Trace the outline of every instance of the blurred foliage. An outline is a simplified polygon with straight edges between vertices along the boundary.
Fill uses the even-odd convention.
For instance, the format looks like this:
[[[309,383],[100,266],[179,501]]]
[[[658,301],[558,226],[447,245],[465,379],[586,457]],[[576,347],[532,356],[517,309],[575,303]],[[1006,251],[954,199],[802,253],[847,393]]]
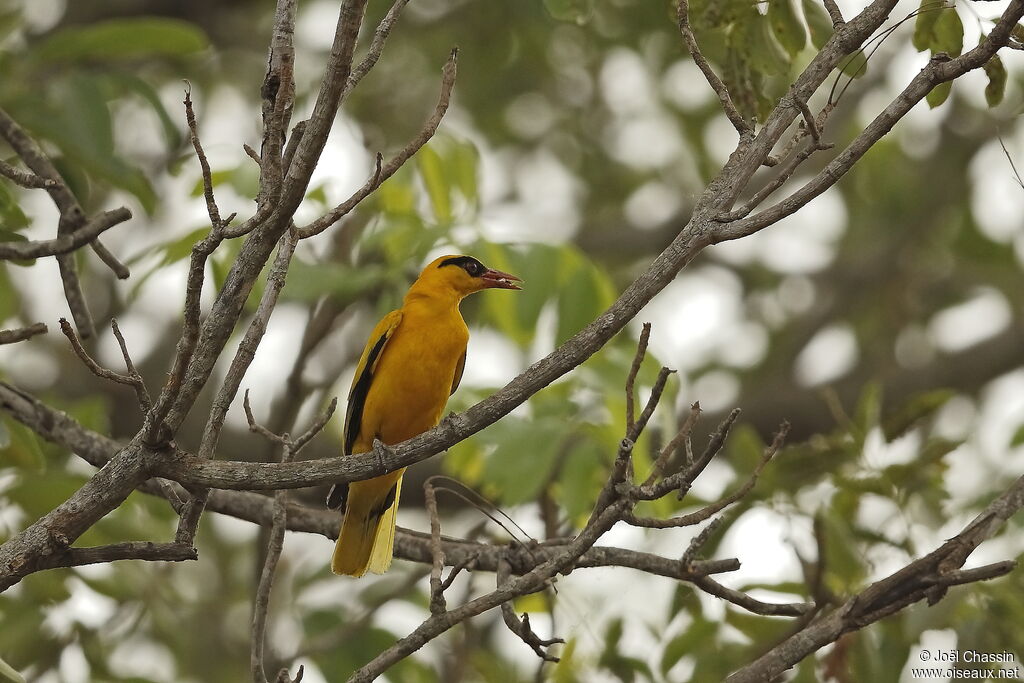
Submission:
[[[1024,441],[1024,413],[1010,405],[984,441],[978,435],[1003,382],[1022,366],[1021,212],[996,229],[980,209],[994,180],[998,132],[1020,140],[1021,76],[1008,56],[985,64],[985,80],[937,88],[927,102],[940,110],[876,145],[832,195],[837,206],[816,208],[737,247],[709,250],[676,283],[726,296],[734,312],[702,312],[720,328],[712,344],[672,333],[704,323],[678,294],[673,315],[655,322],[654,345],[637,378],[642,400],[662,363],[677,368],[651,426],[634,451],[640,476],[694,399],[708,407],[694,448],[733,403],[745,409],[712,476],[725,492],[742,486],[783,417],[793,422],[791,442],[729,516],[740,523],[752,512],[783,518],[804,561],[816,562],[815,539],[824,545],[822,588],[844,595],[940,541],[950,519],[967,519],[1014,475]],[[527,280],[524,292],[467,300],[466,319],[500,347],[504,379],[566,339],[597,315],[680,229],[692,201],[733,143],[716,101],[680,47],[672,3],[662,0],[538,0],[501,2],[411,2],[377,68],[344,105],[344,119],[369,152],[395,150],[417,130],[436,97],[437,68],[454,43],[462,54],[452,122],[340,227],[296,254],[280,306],[306,312],[325,299],[357,323],[312,358],[323,392],[345,393],[340,360],[358,349],[371,320],[397,305],[422,262],[441,251],[464,251]],[[142,210],[128,228],[110,231],[108,242],[131,262],[133,279],[117,284],[91,254],[79,257],[99,319],[138,315],[155,339],[137,363],[153,385],[164,377],[179,325],[181,292],[165,290],[202,234],[201,187],[177,102],[185,78],[208,103],[241,98],[255,121],[271,6],[241,0],[213,3],[70,3],[48,24],[11,0],[0,7],[0,104],[41,140],[89,211],[122,201]],[[206,516],[198,539],[201,561],[179,565],[124,564],[36,574],[0,596],[0,657],[35,681],[77,680],[68,671],[84,660],[93,681],[239,681],[247,677],[249,612],[258,553],[251,527]],[[418,478],[440,467],[520,520],[534,520],[539,500],[546,531],[561,535],[584,523],[623,434],[623,383],[634,351],[634,329],[496,424],[409,473]],[[545,681],[717,681],[788,634],[788,620],[753,616],[676,585],[667,604],[622,605],[615,585],[580,571],[565,581],[588,598],[582,618],[564,592],[516,606],[549,615],[566,643]],[[290,537],[272,604],[275,658],[301,657],[314,676],[336,681],[407,632],[411,617],[427,615],[424,582],[404,587],[414,569],[400,563],[384,578],[343,584],[326,572],[327,543],[308,562],[309,539]],[[819,0],[693,0],[689,11],[698,40],[747,117],[762,118],[833,31]],[[831,670],[855,680],[895,681],[927,630],[953,628],[961,648],[1024,653],[1016,623],[1024,588],[1020,571],[1002,580],[953,591],[935,607],[915,606],[798,665],[790,680],[815,681]],[[892,58],[965,51],[965,24],[988,30],[974,8],[926,0],[890,35],[882,32],[832,76],[835,110],[825,134],[841,148],[877,109],[877,93],[891,96]],[[0,370],[92,429],[123,438],[138,426],[130,395],[94,380],[53,333],[24,344],[27,366],[4,354]],[[85,480],[90,468],[6,417],[0,419],[0,540],[49,511]],[[489,613],[391,670],[388,679],[401,682],[534,681],[534,656]],[[82,539],[82,544],[171,537],[175,519],[166,503],[135,494]],[[40,300],[32,282],[42,264],[0,265],[0,322],[4,327],[57,318],[64,303]],[[1005,324],[961,347],[940,339],[941,318],[983,300],[1006,312]],[[815,341],[836,328],[853,338],[854,358],[823,381],[802,380],[796,370]],[[773,578],[735,586],[779,599],[810,599],[803,575],[773,571],[794,556],[787,546],[771,557],[740,557]],[[335,2],[301,3],[298,110],[309,107],[324,49],[307,47],[308,25],[335,11]],[[232,162],[214,163],[217,196],[252,198],[258,171],[234,139],[203,139],[207,146],[238,150]],[[21,239],[39,221],[29,193],[0,180],[0,240]],[[232,426],[221,441],[226,458],[255,458],[252,438]],[[713,495],[649,503],[643,514],[668,515],[695,509]],[[327,174],[310,187],[304,207],[322,213],[335,199]],[[449,406],[461,411],[497,388],[466,381]],[[210,258],[211,282],[219,286],[239,246],[235,240]],[[706,557],[724,556],[730,533],[722,530],[705,546]],[[337,433],[310,446],[322,455],[337,451]],[[371,2],[368,21],[379,21],[389,3]],[[477,520],[476,512],[447,509],[457,523]],[[366,611],[391,594],[395,603],[366,619]],[[416,510],[418,492],[411,481],[402,499]],[[219,113],[199,107],[201,123],[216,123]],[[977,481],[957,480],[967,467]]]

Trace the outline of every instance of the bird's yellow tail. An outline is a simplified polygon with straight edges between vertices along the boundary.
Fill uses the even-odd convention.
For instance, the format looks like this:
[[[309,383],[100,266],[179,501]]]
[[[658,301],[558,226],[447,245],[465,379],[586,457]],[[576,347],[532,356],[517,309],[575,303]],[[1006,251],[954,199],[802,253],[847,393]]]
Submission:
[[[336,574],[360,577],[368,570],[375,573],[386,573],[392,560],[397,509],[400,497],[403,469],[374,479],[352,483],[349,488],[344,517],[333,555],[331,569]]]

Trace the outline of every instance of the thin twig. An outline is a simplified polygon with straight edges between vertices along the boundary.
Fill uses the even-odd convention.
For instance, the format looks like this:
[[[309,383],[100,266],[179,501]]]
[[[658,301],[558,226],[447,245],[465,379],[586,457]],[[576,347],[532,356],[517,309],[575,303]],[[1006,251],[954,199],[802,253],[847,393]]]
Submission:
[[[143,413],[148,413],[152,406],[152,403],[147,388],[143,379],[131,359],[126,343],[117,323],[116,319],[111,319],[111,325],[112,331],[119,345],[128,372],[127,376],[132,380],[132,385],[136,392],[137,398]]]
[[[391,7],[376,28],[367,53],[361,62],[354,67],[347,81],[345,94],[350,93],[376,64],[380,57],[392,29],[397,22],[402,11],[410,0],[395,0]]]
[[[663,447],[654,463],[650,474],[642,485],[647,488],[661,477],[668,462],[677,450],[680,444],[685,442],[687,446],[685,450],[686,456],[684,460],[686,465],[692,464],[692,453],[689,445],[691,432],[702,412],[699,401],[695,401],[691,406],[690,412],[676,435]]]
[[[626,408],[626,427],[628,432],[632,431],[635,425],[635,399],[634,384],[646,352],[651,331],[651,323],[646,322],[642,324],[642,329],[632,364],[627,376],[625,386]]]
[[[430,599],[429,606],[432,614],[441,614],[447,611],[446,601],[443,593],[444,589],[441,576],[444,563],[444,556],[441,544],[441,535],[440,522],[437,504],[435,487],[433,483],[433,477],[429,477],[424,483],[425,506],[430,519],[430,544],[432,559],[430,575]]]
[[[556,637],[545,639],[540,638],[531,628],[528,614],[524,613],[521,619],[517,616],[511,601],[501,603],[500,608],[504,622],[510,631],[517,636],[535,652],[542,661],[556,663],[560,661],[559,657],[550,654],[549,650],[552,645],[565,643],[564,639]],[[501,589],[510,579],[510,568],[507,560],[500,560],[496,574],[497,589]]]
[[[1008,150],[1004,142],[1001,133],[997,137],[997,138],[1004,154],[1005,155],[1013,173],[1018,184],[1024,190],[1024,180],[1022,180],[1021,176],[1017,169],[1013,159]]]
[[[380,166],[381,158],[377,158],[377,168],[369,180],[347,200],[320,218],[299,230],[300,239],[304,239],[319,234],[345,216],[365,198],[391,176],[428,141],[432,138],[448,108],[457,73],[457,63],[458,49],[453,49],[442,71],[442,82],[440,96],[434,111],[418,135],[384,165]]]
[[[693,581],[694,585],[709,594],[718,597],[753,613],[768,616],[779,616],[800,617],[815,608],[813,603],[769,603],[758,600],[745,593],[726,587],[708,576],[696,577]]]
[[[144,410],[148,410],[149,404],[149,398],[143,380],[137,372],[133,372],[134,368],[129,365],[129,374],[121,374],[102,367],[86,351],[74,329],[66,319],[60,318],[59,323],[62,332],[68,338],[75,353],[87,368],[96,376],[116,383],[131,386],[135,391],[140,404]],[[124,349],[123,340],[117,331],[118,340],[127,360],[127,353]]]
[[[718,96],[724,112],[740,136],[741,141],[747,139],[753,132],[749,123],[745,121],[734,104],[726,86],[711,67],[701,52],[698,44],[689,23],[688,12],[688,0],[679,0],[677,10],[677,19],[678,27],[687,49],[695,63],[704,75],[709,84]]]

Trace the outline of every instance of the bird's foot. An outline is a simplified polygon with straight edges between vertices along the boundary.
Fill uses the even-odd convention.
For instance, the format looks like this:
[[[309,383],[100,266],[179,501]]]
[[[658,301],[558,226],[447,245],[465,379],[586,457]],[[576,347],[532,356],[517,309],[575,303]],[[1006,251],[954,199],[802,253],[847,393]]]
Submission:
[[[377,461],[382,473],[387,471],[387,458],[393,451],[379,439],[375,438],[372,444],[372,452],[376,455]]]

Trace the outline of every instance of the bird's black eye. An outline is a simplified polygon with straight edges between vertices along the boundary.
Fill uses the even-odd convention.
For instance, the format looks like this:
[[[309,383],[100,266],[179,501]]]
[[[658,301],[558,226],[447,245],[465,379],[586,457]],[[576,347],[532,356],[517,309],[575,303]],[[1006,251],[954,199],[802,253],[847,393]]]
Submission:
[[[446,259],[439,264],[439,268],[447,266],[457,266],[462,268],[472,277],[480,277],[487,269],[479,261],[474,258],[466,256],[459,256]]]

